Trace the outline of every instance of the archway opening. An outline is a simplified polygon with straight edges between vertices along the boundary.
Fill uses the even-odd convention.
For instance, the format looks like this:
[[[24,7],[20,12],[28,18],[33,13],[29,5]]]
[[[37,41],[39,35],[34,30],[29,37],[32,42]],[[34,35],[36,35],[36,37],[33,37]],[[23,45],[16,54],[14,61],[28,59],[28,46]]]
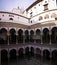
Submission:
[[[0,44],[7,44],[8,42],[7,30],[4,28],[3,27],[0,31]]]
[[[23,31],[24,30],[20,29],[18,31],[18,43],[23,43]]]
[[[8,54],[7,50],[1,50],[1,61],[7,61],[8,59]]]
[[[57,44],[57,27],[53,27],[55,28],[52,28],[51,32],[52,32],[51,36],[51,40],[52,44]]]
[[[50,58],[50,53],[47,49],[43,51],[43,59],[45,60],[49,60]]]
[[[32,46],[30,49],[30,53],[29,51],[31,57],[34,56],[34,48]]]
[[[23,58],[24,57],[24,53],[22,52],[24,52],[23,48],[20,48],[18,52],[19,56],[19,58]]]
[[[37,29],[36,32],[36,43],[41,43],[41,33],[39,29]]]
[[[36,57],[41,58],[41,50],[38,48],[36,48]]]
[[[30,32],[30,42],[33,43],[34,43],[34,31],[32,29]]]
[[[10,34],[9,43],[12,44],[16,44],[16,33],[15,29],[11,29],[9,32]]]
[[[10,50],[10,59],[16,59],[16,51],[17,50],[14,49]]]
[[[28,43],[29,43],[29,31],[27,29],[25,32],[25,42]]]
[[[52,51],[52,58],[53,60],[57,60],[57,50],[53,50],[55,51]]]
[[[51,42],[50,41],[49,31],[46,27],[43,31],[43,35],[42,39],[43,43],[47,44],[47,43]]]
[[[29,57],[30,53],[29,55],[29,47],[26,47],[25,50],[25,56],[28,57]]]
[[[53,65],[57,65],[57,50],[53,50],[55,51],[52,51],[52,63]]]

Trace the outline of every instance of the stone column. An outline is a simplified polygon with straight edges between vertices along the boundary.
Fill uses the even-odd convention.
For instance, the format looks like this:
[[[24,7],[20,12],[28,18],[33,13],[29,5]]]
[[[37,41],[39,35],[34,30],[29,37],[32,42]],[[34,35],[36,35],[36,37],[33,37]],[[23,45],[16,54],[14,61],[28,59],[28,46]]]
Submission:
[[[25,44],[25,32],[23,30],[23,44]]]
[[[36,39],[35,41],[36,37],[36,33],[34,29],[34,43],[36,43]]]
[[[10,57],[9,50],[8,48],[8,65],[9,65],[10,61]]]
[[[18,33],[16,33],[16,44],[18,44]]]
[[[41,48],[41,65],[43,65],[43,54],[42,45]]]
[[[41,44],[43,44],[42,40],[43,32],[41,30]]]
[[[0,51],[0,65],[1,65],[1,49]]]
[[[25,44],[25,34],[23,34],[23,44]]]
[[[50,65],[52,65],[52,56],[51,47],[50,50]]]
[[[16,53],[17,61],[17,65],[18,65],[18,47]]]
[[[49,31],[50,39],[50,46],[51,44],[51,31]]]
[[[9,36],[10,36],[9,32],[7,33],[8,39],[8,46],[9,44]]]

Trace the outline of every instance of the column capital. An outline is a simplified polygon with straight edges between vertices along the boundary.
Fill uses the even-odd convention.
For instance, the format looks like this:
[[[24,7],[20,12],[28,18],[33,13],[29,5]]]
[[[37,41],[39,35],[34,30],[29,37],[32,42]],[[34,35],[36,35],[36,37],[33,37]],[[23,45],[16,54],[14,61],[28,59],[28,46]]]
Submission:
[[[10,58],[10,54],[8,52],[8,58]]]
[[[50,30],[49,32],[50,36],[52,34]]]
[[[16,56],[18,56],[19,55],[17,51]]]
[[[52,58],[52,53],[50,51],[50,58]]]
[[[8,31],[7,35],[9,36],[10,34]]]
[[[43,35],[43,32],[41,32],[41,35]]]
[[[1,49],[0,51],[0,65],[1,65]]]
[[[18,36],[18,33],[15,34]]]

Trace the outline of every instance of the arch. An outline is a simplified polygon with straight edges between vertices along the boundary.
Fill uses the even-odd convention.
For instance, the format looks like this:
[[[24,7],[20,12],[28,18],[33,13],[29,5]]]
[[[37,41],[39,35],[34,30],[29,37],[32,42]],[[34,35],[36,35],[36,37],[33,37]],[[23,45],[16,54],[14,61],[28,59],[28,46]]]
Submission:
[[[16,30],[12,28],[13,29],[10,29],[9,33],[12,34],[16,34]]]
[[[45,35],[46,33],[49,34],[49,32],[48,28],[45,28],[44,27],[43,32]]]
[[[41,50],[38,48],[36,48],[36,56],[39,58],[41,58]]]
[[[42,16],[39,16],[39,21],[44,19],[43,18]]]
[[[4,49],[2,50],[1,51],[1,61],[7,61],[8,59],[8,51]]]
[[[7,38],[8,40],[7,31],[5,28],[1,28],[3,29],[0,29],[0,44],[7,44]]]
[[[50,41],[49,30],[46,28],[44,28],[43,31],[43,35],[42,39],[43,43],[49,43]]]
[[[23,31],[24,30],[20,29],[18,31],[18,43],[23,43]]]
[[[10,36],[9,40],[9,43],[12,44],[16,44],[16,30],[12,28],[12,30],[11,28],[9,32],[10,34],[9,38]]]
[[[13,20],[13,18],[9,18],[9,20]]]
[[[10,59],[16,59],[16,51],[17,50],[14,49],[10,50],[10,54],[9,52],[10,56]]]
[[[19,56],[19,57],[23,57],[24,55],[23,51],[24,53],[24,49],[22,48],[20,48],[18,52]]]
[[[52,13],[51,16],[51,18],[56,18],[57,14],[56,16],[56,13]]]
[[[47,13],[44,18],[44,19],[48,19],[49,17],[49,15]]]
[[[29,42],[29,31],[27,30],[25,30],[25,42]]]
[[[53,65],[57,65],[57,49],[56,49],[52,51],[52,63]]]
[[[36,43],[41,43],[41,32],[38,28],[36,31]]]
[[[7,29],[6,28],[2,28],[0,29],[2,34],[2,32],[3,32],[7,33]]]
[[[19,29],[18,32],[19,35],[23,34],[23,30],[21,29]]]
[[[30,42],[33,43],[34,41],[34,31],[32,29],[30,32]]]
[[[44,51],[43,49],[43,58],[46,59],[50,59],[50,54],[49,50],[45,49]]]
[[[36,54],[42,55],[41,54],[41,50],[38,48],[36,48]]]
[[[53,50],[52,53],[52,60],[57,60],[57,50]]]
[[[1,18],[0,18],[1,21],[3,19]]]
[[[29,56],[29,47],[26,47],[25,50],[25,55],[28,56]]]
[[[29,31],[27,30],[25,30],[25,35],[29,35]]]
[[[34,35],[34,31],[32,30],[30,30],[30,34]]]
[[[37,34],[41,32],[40,29],[37,29],[36,31],[36,35]]]
[[[30,47],[30,55],[33,56],[34,56],[34,48],[32,47]]]
[[[52,35],[51,33],[51,40],[52,44],[57,44],[57,27],[53,27],[51,31]]]

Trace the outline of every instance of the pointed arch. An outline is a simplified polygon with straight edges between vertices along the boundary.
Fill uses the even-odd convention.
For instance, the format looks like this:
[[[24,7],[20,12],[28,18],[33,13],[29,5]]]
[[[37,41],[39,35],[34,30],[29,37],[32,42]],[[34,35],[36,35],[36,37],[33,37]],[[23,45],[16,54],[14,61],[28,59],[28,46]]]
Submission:
[[[26,43],[29,42],[29,31],[27,30],[25,30],[25,41]]]
[[[32,29],[30,32],[30,42],[34,42],[34,31]]]
[[[51,16],[51,18],[56,18],[57,17],[56,13],[52,13]]]
[[[18,43],[23,43],[23,31],[24,30],[20,29],[18,31]]]
[[[8,41],[7,30],[5,28],[1,28],[3,29],[0,29],[0,44],[7,44],[8,43],[7,39]]]
[[[49,17],[49,15],[47,13],[44,17],[44,19],[48,19]]]
[[[41,32],[38,28],[36,31],[36,43],[41,43]]]
[[[11,28],[9,32],[10,34],[9,43],[12,44],[16,44],[16,30],[12,28],[12,30]]]
[[[50,41],[49,30],[46,28],[44,28],[43,31],[43,35],[42,39],[43,43],[49,43]]]
[[[39,16],[39,21],[44,19],[43,18],[42,16]]]
[[[57,44],[57,27],[53,27],[51,31],[52,35],[51,33],[51,40],[52,44]]]

